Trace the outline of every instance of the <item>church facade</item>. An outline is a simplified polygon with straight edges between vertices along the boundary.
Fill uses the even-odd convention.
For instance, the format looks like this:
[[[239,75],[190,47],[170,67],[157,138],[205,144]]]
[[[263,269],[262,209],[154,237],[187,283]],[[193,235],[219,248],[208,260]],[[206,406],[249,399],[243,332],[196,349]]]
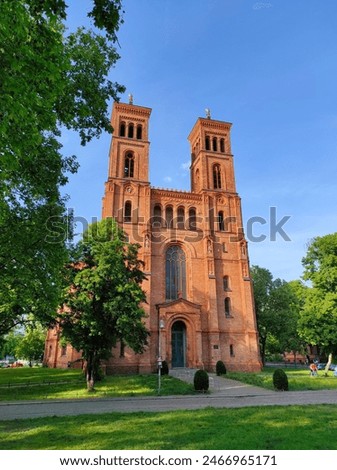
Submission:
[[[147,316],[145,321],[150,334],[148,347],[143,354],[137,355],[122,345],[114,349],[111,359],[106,363],[107,373],[148,373],[156,370],[158,358],[168,362],[169,367],[203,368],[213,371],[218,360],[222,360],[229,371],[259,371],[261,367],[256,319],[253,304],[252,281],[250,277],[247,243],[244,237],[240,198],[236,190],[230,134],[231,123],[211,119],[210,114],[203,118],[198,118],[188,138],[191,150],[191,191],[168,190],[152,187],[149,180],[149,130],[150,108],[134,105],[131,99],[129,103],[114,103],[112,115],[113,136],[109,154],[109,166],[102,207],[102,217],[114,217],[126,234],[129,241],[140,244],[139,257],[143,260],[146,279],[142,286],[147,295],[147,302],[144,306]],[[57,331],[50,330],[46,341],[45,362],[49,367],[66,367],[80,358],[80,354],[69,346],[60,348]]]

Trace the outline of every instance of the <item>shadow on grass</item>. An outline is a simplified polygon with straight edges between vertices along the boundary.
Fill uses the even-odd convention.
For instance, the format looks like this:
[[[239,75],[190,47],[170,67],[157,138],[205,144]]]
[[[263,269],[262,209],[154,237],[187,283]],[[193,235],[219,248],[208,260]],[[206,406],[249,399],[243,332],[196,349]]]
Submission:
[[[185,449],[282,450],[323,450],[337,450],[335,437],[337,429],[337,406],[320,405],[316,406],[261,407],[239,409],[216,409],[210,408],[192,411],[182,411],[159,413],[130,413],[124,414],[114,413],[92,416],[42,418],[27,420],[0,422],[0,449],[111,449],[162,449]]]

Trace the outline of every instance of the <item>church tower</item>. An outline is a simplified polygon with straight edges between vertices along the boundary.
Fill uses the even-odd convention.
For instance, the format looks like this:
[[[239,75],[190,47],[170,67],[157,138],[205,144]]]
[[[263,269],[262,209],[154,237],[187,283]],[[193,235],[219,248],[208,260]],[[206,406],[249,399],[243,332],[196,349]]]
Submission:
[[[231,153],[230,131],[231,127],[230,123],[220,121],[212,120],[210,115],[210,111],[207,109],[207,118],[199,118],[192,130],[188,138],[191,146],[191,186],[192,192],[199,192],[203,190],[213,190],[219,192],[236,192],[233,163],[233,157]]]
[[[112,126],[114,130],[109,155],[109,164],[108,177],[105,187],[105,193],[103,198],[102,217],[114,217],[122,227],[129,237],[129,242],[142,242],[142,234],[146,227],[146,222],[150,217],[149,211],[150,207],[149,200],[150,189],[149,176],[149,148],[148,131],[151,109],[134,105],[131,94],[129,104],[115,102],[112,114]]]

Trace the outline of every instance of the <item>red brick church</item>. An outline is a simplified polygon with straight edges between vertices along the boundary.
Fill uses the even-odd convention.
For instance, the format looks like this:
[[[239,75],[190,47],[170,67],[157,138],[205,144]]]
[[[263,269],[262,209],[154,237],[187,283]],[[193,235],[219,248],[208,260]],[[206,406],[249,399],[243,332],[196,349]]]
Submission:
[[[213,120],[208,111],[206,118],[198,118],[188,138],[191,149],[191,191],[166,190],[151,186],[149,179],[149,130],[150,108],[134,105],[131,96],[129,104],[115,103],[112,114],[113,136],[109,156],[109,167],[103,200],[102,217],[114,217],[127,235],[130,242],[141,244],[139,256],[144,262],[147,279],[142,285],[147,294],[146,322],[150,335],[148,348],[144,354],[136,355],[127,348],[117,346],[107,364],[107,373],[148,373],[156,370],[159,356],[168,362],[170,368],[178,367],[214,369],[217,361],[222,360],[229,371],[257,371],[261,369],[256,320],[253,305],[252,281],[249,275],[249,261],[241,214],[241,200],[236,190],[230,137],[231,123]],[[49,330],[45,348],[45,363],[51,367],[64,367],[75,362],[81,355],[70,346],[63,347],[59,344],[57,331]]]

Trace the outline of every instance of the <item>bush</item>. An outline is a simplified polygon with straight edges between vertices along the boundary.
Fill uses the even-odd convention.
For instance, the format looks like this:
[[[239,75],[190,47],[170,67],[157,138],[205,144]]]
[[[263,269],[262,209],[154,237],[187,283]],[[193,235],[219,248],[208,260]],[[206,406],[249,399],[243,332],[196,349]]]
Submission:
[[[194,389],[197,391],[201,391],[206,392],[209,388],[209,379],[208,374],[206,371],[202,370],[198,370],[195,372],[194,379]]]
[[[168,375],[169,373],[169,369],[167,361],[163,360],[165,361],[162,361],[161,375]]]
[[[216,375],[218,376],[226,374],[227,370],[226,369],[225,363],[224,365],[223,361],[219,360],[216,364]]]
[[[288,378],[285,372],[281,369],[276,369],[273,374],[273,384],[276,390],[288,391]]]
[[[284,359],[283,355],[278,353],[273,354],[269,353],[271,354],[266,354],[266,361],[271,362],[283,362],[284,360]]]

